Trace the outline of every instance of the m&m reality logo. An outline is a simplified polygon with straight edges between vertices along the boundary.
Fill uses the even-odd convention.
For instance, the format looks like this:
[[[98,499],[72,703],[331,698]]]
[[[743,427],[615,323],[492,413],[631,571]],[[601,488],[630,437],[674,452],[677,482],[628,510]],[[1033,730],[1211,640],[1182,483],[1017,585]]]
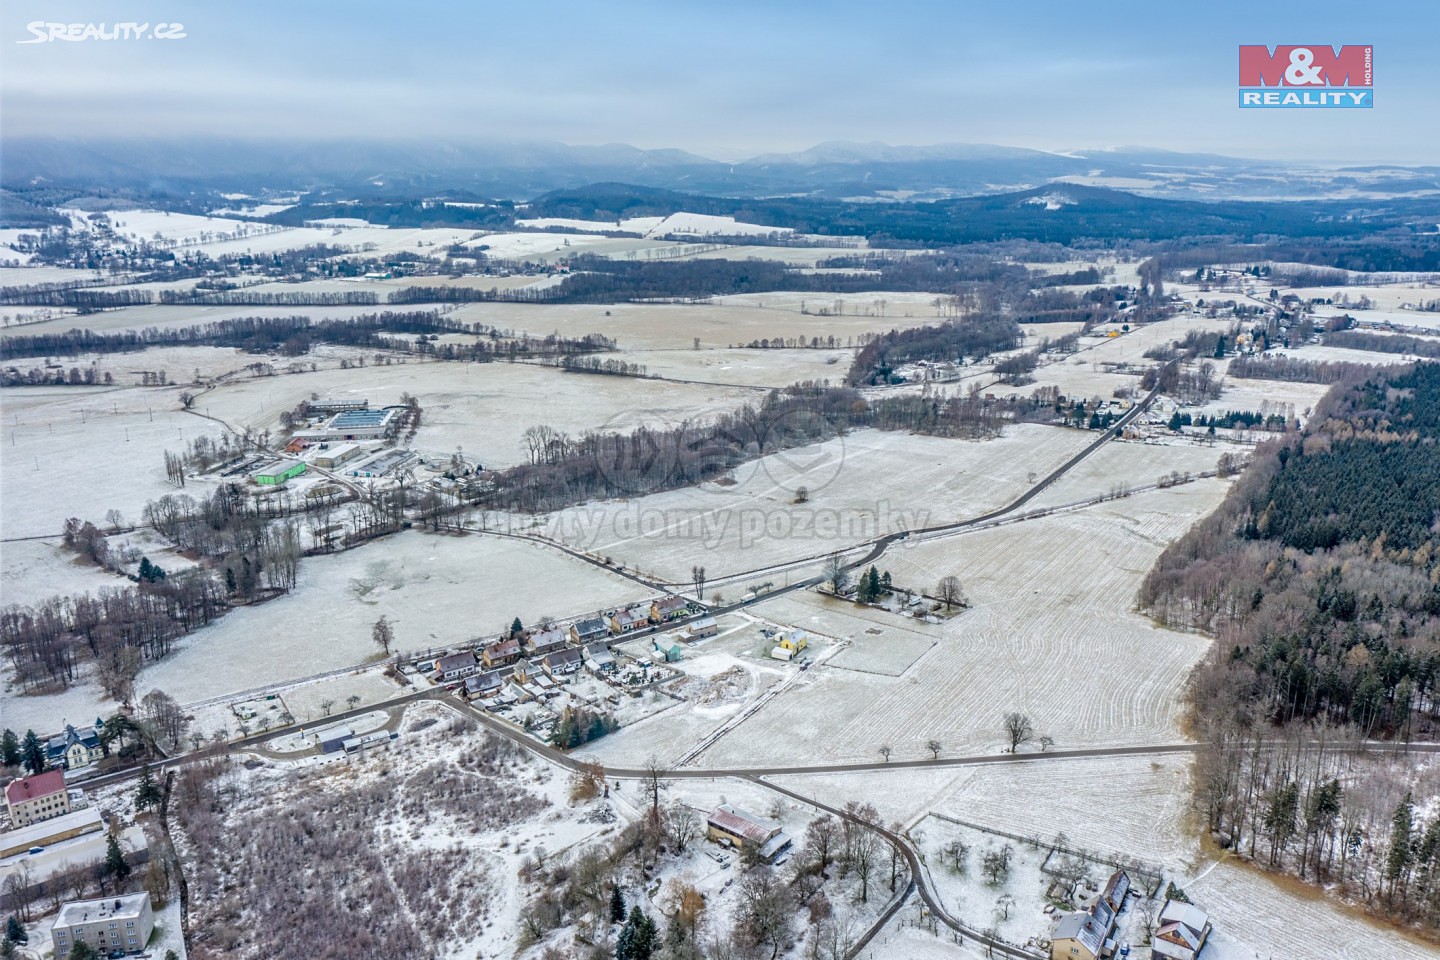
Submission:
[[[1327,44],[1311,45],[1282,45],[1271,48],[1265,45],[1240,45],[1239,50],[1239,107],[1246,108],[1373,108],[1373,48],[1369,45],[1344,45],[1337,49]]]

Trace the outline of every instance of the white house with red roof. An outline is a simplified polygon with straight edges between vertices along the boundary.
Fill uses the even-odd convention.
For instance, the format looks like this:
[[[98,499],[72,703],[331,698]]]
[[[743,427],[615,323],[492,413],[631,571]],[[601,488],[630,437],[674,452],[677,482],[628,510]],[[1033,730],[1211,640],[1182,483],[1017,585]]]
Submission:
[[[18,828],[68,813],[72,810],[63,771],[57,769],[30,776],[12,780],[6,789],[6,802],[12,826]]]

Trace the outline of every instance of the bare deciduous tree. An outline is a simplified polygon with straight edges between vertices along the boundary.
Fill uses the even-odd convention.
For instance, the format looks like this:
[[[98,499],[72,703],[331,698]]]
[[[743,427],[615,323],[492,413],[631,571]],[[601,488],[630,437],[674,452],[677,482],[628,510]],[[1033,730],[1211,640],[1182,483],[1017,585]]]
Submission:
[[[937,585],[937,598],[943,602],[948,612],[956,606],[964,606],[966,601],[959,578],[953,575],[948,575],[940,580]]]
[[[1010,712],[1005,715],[1003,722],[1004,729],[1009,741],[1009,751],[1014,753],[1020,745],[1034,739],[1034,729],[1033,724],[1029,717],[1019,712]]]

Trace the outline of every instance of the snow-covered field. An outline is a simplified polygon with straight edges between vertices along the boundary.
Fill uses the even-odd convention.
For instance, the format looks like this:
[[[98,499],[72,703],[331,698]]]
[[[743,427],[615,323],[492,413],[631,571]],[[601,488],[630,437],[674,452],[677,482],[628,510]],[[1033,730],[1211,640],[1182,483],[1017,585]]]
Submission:
[[[75,515],[101,525],[108,510],[117,508],[130,523],[139,519],[145,502],[176,491],[165,480],[163,452],[178,449],[202,434],[218,434],[214,423],[179,411],[174,388],[28,387],[6,389],[0,396],[0,421],[4,426],[4,448],[0,460],[0,498],[5,503],[0,525],[4,538],[58,534],[65,519]]]
[[[93,593],[102,588],[124,587],[129,582],[61,548],[58,536],[54,541],[25,541],[6,543],[0,551],[0,607],[16,604],[36,605],[53,596],[67,596],[85,592]]]
[[[372,408],[399,402],[403,392],[416,396],[424,411],[415,447],[448,454],[461,445],[466,456],[491,467],[509,466],[525,460],[524,430],[542,424],[573,436],[588,430],[628,431],[641,425],[662,426],[730,411],[763,397],[754,389],[722,385],[669,383],[659,380],[568,373],[532,364],[411,361],[343,370],[334,365],[316,372],[240,381],[208,392],[196,406],[234,426],[248,425],[257,429],[276,429],[281,414],[316,393],[326,398],[369,399]]]
[[[1086,432],[1035,425],[1017,425],[991,441],[964,441],[869,430],[764,457],[735,468],[733,485],[708,483],[632,500],[586,504],[550,515],[543,529],[570,545],[670,580],[684,582],[694,561],[705,560],[711,580],[745,570],[814,557],[816,569],[821,555],[892,532],[961,519],[998,507],[1025,492],[1032,474],[1043,476],[1094,438]],[[806,504],[792,503],[801,486],[809,492]]]
[[[1220,501],[1227,484],[1212,480],[1143,494],[1080,511],[895,549],[879,562],[899,584],[933,584],[944,575],[958,575],[974,606],[944,625],[939,643],[898,678],[820,666],[717,744],[703,758],[704,765],[760,765],[811,760],[874,760],[881,745],[893,746],[896,758],[925,757],[927,739],[938,738],[952,754],[996,752],[1004,745],[1000,718],[1014,709],[1032,716],[1037,734],[1051,735],[1059,748],[1181,740],[1179,695],[1189,670],[1210,645],[1208,639],[1159,629],[1131,609],[1136,588],[1162,548]],[[797,729],[810,732],[802,741],[780,734]],[[770,604],[760,603],[755,612],[767,615]]]
[[[1220,456],[1228,452],[1244,454],[1249,450],[1225,443],[1208,444],[1202,440],[1167,440],[1162,442],[1112,441],[1102,446],[1027,504],[1025,510],[1066,505],[1111,493],[1119,486],[1132,488],[1156,483],[1162,477],[1175,471],[1194,474],[1214,470]]]
[[[717,348],[697,350],[641,350],[624,352],[623,359],[644,365],[649,374],[674,379],[768,387],[781,387],[804,381],[828,381],[832,384],[843,382],[853,357],[854,350],[804,349],[733,349]]]
[[[236,610],[178,642],[176,654],[143,669],[135,686],[143,693],[158,687],[185,704],[361,663],[379,653],[371,639],[371,625],[383,614],[394,624],[397,652],[425,651],[500,632],[517,615],[527,624],[548,616],[580,614],[652,595],[634,583],[540,545],[484,536],[446,537],[410,531],[336,555],[304,559],[297,589],[275,600]],[[55,697],[6,697],[6,725],[55,730],[63,717],[95,716],[106,704],[99,688],[88,682]]]

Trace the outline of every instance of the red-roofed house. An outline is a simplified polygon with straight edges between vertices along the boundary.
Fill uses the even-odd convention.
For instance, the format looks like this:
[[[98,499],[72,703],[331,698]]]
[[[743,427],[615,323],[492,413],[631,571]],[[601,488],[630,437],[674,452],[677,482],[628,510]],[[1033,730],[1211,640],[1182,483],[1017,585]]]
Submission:
[[[56,769],[33,776],[12,780],[6,789],[6,802],[12,826],[17,828],[72,812],[63,771]]]

